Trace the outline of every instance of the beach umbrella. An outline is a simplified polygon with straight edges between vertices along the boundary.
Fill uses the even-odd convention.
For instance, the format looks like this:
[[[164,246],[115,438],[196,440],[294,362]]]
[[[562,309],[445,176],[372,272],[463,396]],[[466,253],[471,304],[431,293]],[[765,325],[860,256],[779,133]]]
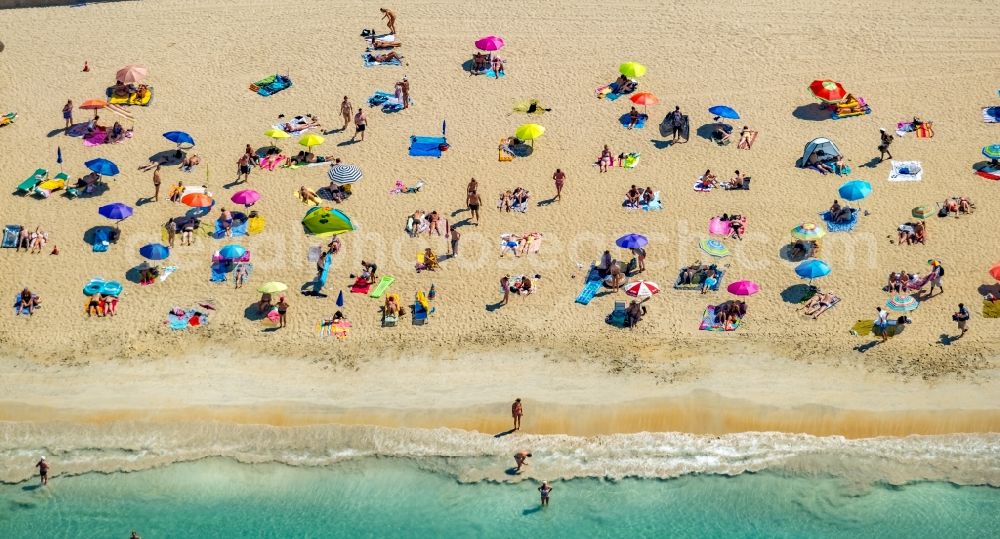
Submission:
[[[212,198],[206,194],[202,193],[190,193],[181,197],[181,202],[189,207],[198,208],[211,207],[214,203]]]
[[[257,289],[258,292],[272,294],[282,292],[287,290],[288,288],[286,284],[279,282],[268,282],[259,286]]]
[[[996,280],[1000,281],[1000,262],[997,262],[988,270],[989,274]]]
[[[85,162],[85,166],[90,170],[102,176],[114,176],[119,173],[119,169],[116,164],[104,158],[97,158]]]
[[[805,279],[809,279],[811,284],[812,279],[819,278],[828,275],[831,271],[831,269],[827,263],[821,260],[813,259],[801,263],[794,270],[798,276]]]
[[[648,239],[642,235],[633,233],[629,233],[617,239],[615,243],[619,247],[625,249],[641,248],[648,244]]]
[[[475,46],[479,49],[485,51],[496,51],[500,49],[505,45],[505,41],[501,37],[493,35],[483,37],[475,41]]]
[[[649,105],[656,105],[660,103],[660,99],[652,93],[646,92],[640,92],[631,96],[630,100],[635,104],[644,106],[644,112],[646,112],[646,107]]]
[[[195,141],[191,135],[185,132],[179,131],[170,131],[163,134],[164,138],[178,145],[179,148],[181,144],[189,144],[194,147]]]
[[[699,246],[703,251],[712,256],[719,257],[724,257],[730,254],[729,250],[721,241],[713,239],[704,239],[699,242]]]
[[[728,106],[722,105],[716,105],[709,108],[708,111],[712,114],[716,116],[716,119],[720,118],[734,119],[732,120],[740,119],[740,115],[732,108]]]
[[[759,285],[752,281],[743,280],[732,283],[727,287],[727,290],[734,295],[743,296],[750,296],[756,294],[760,289]]]
[[[870,183],[860,180],[854,180],[846,182],[838,190],[839,195],[843,198],[849,201],[857,201],[865,198],[871,193],[872,188]]]
[[[108,102],[102,99],[92,99],[85,101],[79,105],[79,109],[89,110],[93,110],[96,119],[97,114],[97,110],[102,109],[108,106]]]
[[[352,231],[355,227],[348,216],[338,210],[327,207],[313,207],[307,211],[302,221],[303,227],[307,234],[323,237],[336,235]]]
[[[985,146],[982,150],[982,154],[986,157],[992,160],[1000,159],[1000,144],[991,144],[993,145]]]
[[[116,80],[126,83],[137,83],[144,79],[148,76],[148,69],[145,67],[137,65],[127,65],[116,72]]]
[[[826,235],[826,230],[822,227],[813,223],[804,223],[792,229],[791,234],[794,238],[808,241],[817,240]]]
[[[248,208],[260,200],[261,196],[256,190],[242,190],[237,192],[231,197],[231,201],[235,203],[240,204]]]
[[[363,176],[361,169],[355,165],[342,163],[333,165],[329,168],[328,175],[330,181],[339,185],[353,184],[360,180]]]
[[[342,291],[338,291],[338,296],[336,300],[336,306],[339,307],[343,307],[344,305],[344,296]]]
[[[628,284],[625,288],[625,293],[630,296],[641,298],[648,298],[660,292],[660,287],[655,283],[650,281],[640,280]]]
[[[264,135],[272,139],[282,139],[289,138],[291,135],[283,130],[275,128],[272,128],[265,131]]]
[[[62,170],[63,156],[62,158],[61,146],[57,146],[57,160],[56,158],[57,164],[61,165],[60,166],[60,170]]]
[[[168,247],[161,244],[156,243],[154,244],[147,244],[139,249],[139,254],[145,258],[152,260],[162,260],[169,257],[170,251]]]
[[[325,138],[317,134],[312,133],[308,133],[300,137],[299,144],[307,147],[311,151],[312,147],[322,144],[325,140]]]
[[[236,260],[242,257],[246,254],[246,249],[239,245],[232,244],[222,247],[219,251],[219,256],[224,259],[229,260]]]
[[[99,207],[98,212],[101,215],[109,219],[120,221],[127,218],[133,214],[133,209],[124,203],[116,202],[114,203]]]
[[[913,311],[919,306],[919,302],[916,299],[909,295],[896,295],[887,300],[886,305],[890,310],[897,311]]]
[[[645,66],[637,62],[627,62],[619,65],[619,72],[628,78],[633,79],[642,77],[647,71]]]
[[[833,103],[838,102],[846,96],[846,92],[842,85],[838,82],[827,79],[823,80],[815,80],[810,84],[809,89],[816,98],[826,103]]]
[[[530,140],[532,141],[541,136],[545,132],[545,128],[539,124],[524,124],[519,126],[515,132],[515,137],[520,140]]]

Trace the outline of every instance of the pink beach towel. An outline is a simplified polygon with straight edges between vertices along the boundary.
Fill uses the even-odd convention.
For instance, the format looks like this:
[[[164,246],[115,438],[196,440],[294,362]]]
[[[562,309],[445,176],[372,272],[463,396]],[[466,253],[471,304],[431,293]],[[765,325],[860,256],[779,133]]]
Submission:
[[[108,134],[106,131],[95,131],[88,135],[83,138],[84,146],[88,147],[99,146],[104,144],[107,138]]]

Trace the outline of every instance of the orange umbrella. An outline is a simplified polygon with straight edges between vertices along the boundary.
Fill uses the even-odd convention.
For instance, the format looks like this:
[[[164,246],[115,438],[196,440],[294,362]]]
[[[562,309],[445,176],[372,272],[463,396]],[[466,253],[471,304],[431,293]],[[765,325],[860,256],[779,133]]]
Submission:
[[[95,118],[97,115],[97,110],[104,108],[108,106],[108,102],[104,100],[100,99],[91,99],[82,103],[79,107],[79,109],[94,110]]]
[[[996,262],[989,270],[989,272],[992,277],[1000,282],[1000,262]]]
[[[190,207],[200,208],[203,207],[209,207],[213,205],[214,201],[210,196],[202,193],[190,193],[182,197],[181,202]]]
[[[646,110],[646,106],[651,105],[656,105],[660,103],[659,98],[653,94],[648,92],[642,92],[634,94],[629,99],[635,104],[644,106],[644,113]]]

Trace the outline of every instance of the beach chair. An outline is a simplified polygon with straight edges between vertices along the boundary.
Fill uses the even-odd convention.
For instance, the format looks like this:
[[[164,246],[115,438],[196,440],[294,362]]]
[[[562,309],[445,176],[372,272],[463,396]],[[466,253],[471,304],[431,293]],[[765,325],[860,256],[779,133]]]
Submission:
[[[16,248],[20,233],[23,227],[20,225],[5,225],[3,232],[2,244],[2,248]]]
[[[584,305],[588,305],[600,288],[603,282],[597,269],[592,264],[590,271],[587,276],[585,286],[574,302]]]
[[[427,321],[429,314],[433,312],[425,295],[421,292],[417,292],[413,307],[412,325],[424,325]]]
[[[18,185],[16,192],[19,194],[25,195],[31,193],[41,183],[47,179],[48,174],[47,169],[39,168],[29,177]]]
[[[612,313],[610,313],[606,319],[607,323],[616,327],[625,327],[627,322],[626,307],[626,303],[623,301],[616,301]]]
[[[17,119],[17,112],[10,112],[0,117],[0,128],[11,124]]]
[[[395,277],[386,275],[382,277],[377,285],[370,291],[369,297],[377,299],[381,297],[395,281]]]

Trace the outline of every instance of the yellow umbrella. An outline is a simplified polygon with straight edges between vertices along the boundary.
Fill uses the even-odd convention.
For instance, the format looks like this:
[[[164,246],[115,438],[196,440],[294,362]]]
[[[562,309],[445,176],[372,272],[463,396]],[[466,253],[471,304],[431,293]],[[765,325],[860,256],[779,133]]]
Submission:
[[[314,146],[322,144],[326,140],[321,136],[313,133],[309,133],[301,137],[298,144],[305,146],[310,150]]]
[[[288,133],[280,129],[272,128],[265,131],[264,134],[266,136],[273,139],[283,139],[291,137]]]
[[[286,291],[288,288],[286,284],[279,282],[268,282],[259,286],[257,290],[258,292],[271,294]]]
[[[646,72],[646,67],[638,62],[627,62],[620,65],[619,69],[620,73],[631,79],[642,77]]]
[[[545,132],[545,128],[539,124],[522,124],[515,132],[515,138],[522,140],[528,140],[532,141],[540,137]]]

